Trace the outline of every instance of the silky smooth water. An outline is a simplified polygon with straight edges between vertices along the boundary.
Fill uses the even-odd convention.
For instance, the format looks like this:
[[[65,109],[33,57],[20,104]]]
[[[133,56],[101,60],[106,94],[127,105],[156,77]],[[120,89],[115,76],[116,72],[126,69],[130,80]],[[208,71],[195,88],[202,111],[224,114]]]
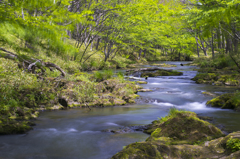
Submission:
[[[199,84],[195,84],[191,79],[195,76],[197,72],[193,70],[195,66],[180,66],[180,63],[186,64],[183,62],[165,62],[171,64],[176,64],[178,67],[166,68],[178,70],[183,72],[183,76],[173,76],[148,78],[148,84],[142,85],[145,88],[153,89],[153,92],[141,92],[137,93],[144,99],[139,104],[101,108],[93,108],[90,110],[86,108],[43,112],[37,120],[33,130],[21,135],[12,135],[0,136],[0,159],[105,159],[109,158],[119,151],[125,146],[134,142],[144,141],[149,135],[139,132],[116,134],[105,132],[101,130],[112,129],[132,125],[139,125],[148,124],[157,119],[167,115],[168,111],[171,107],[193,111],[200,115],[213,117],[216,125],[220,124],[225,126],[225,129],[232,131],[240,130],[240,117],[239,113],[229,110],[224,110],[216,108],[210,108],[205,105],[207,100],[212,98],[201,93],[207,91],[219,94],[227,92],[231,92],[236,88],[230,87],[223,87]],[[151,65],[140,66],[143,67],[151,67]]]

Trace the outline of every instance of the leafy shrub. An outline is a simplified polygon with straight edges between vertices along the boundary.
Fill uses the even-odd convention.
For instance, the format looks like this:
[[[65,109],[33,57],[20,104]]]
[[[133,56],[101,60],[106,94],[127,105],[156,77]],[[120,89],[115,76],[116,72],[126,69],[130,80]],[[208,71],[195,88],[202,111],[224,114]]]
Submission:
[[[124,81],[124,74],[122,72],[118,72],[117,74],[117,78],[121,81]]]
[[[41,103],[46,104],[50,101],[48,100],[52,100],[56,97],[57,91],[56,93],[53,89],[52,91],[53,85],[53,84],[45,82],[44,80],[38,80],[36,76],[23,71],[18,68],[17,64],[12,61],[3,59],[1,59],[0,66],[0,76],[4,78],[0,78],[0,92],[4,92],[5,93],[0,95],[0,112],[6,114],[13,110],[17,107],[33,107],[40,104]]]
[[[230,138],[227,142],[227,149],[231,150],[233,152],[239,151],[240,149],[240,140],[238,138],[232,139],[234,138]]]
[[[81,103],[90,102],[94,100],[95,86],[95,84],[91,82],[82,82],[84,83],[75,86],[73,90],[73,92],[75,99],[76,100]]]

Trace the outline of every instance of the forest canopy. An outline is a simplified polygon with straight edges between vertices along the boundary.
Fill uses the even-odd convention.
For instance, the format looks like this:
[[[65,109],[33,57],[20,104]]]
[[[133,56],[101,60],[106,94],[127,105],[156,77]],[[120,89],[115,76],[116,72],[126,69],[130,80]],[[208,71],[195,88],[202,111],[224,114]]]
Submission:
[[[239,25],[240,11],[239,4],[240,0],[143,0],[76,0],[72,1],[66,0],[42,0],[38,1],[30,0],[1,0],[0,3],[0,43],[6,48],[10,48],[15,52],[20,55],[24,54],[31,57],[36,58],[46,59],[52,56],[59,56],[69,61],[74,61],[84,67],[86,63],[94,63],[95,58],[91,58],[97,54],[103,63],[117,56],[139,60],[141,57],[162,56],[160,55],[170,56],[172,60],[181,60],[181,56],[188,60],[190,56],[195,54],[199,55],[202,51],[206,57],[211,52],[213,58],[216,53],[238,53],[238,45],[240,40]],[[41,56],[45,52],[46,56]]]

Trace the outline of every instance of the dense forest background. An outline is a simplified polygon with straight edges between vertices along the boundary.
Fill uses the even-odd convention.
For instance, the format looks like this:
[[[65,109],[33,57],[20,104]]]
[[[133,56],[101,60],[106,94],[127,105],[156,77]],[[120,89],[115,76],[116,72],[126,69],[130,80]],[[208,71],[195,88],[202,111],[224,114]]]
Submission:
[[[239,27],[240,9],[238,0],[193,0],[189,1],[183,0],[97,0],[77,0],[73,1],[63,0],[43,0],[39,1],[27,0],[20,1],[12,0],[0,0],[1,24],[1,31],[0,36],[1,48],[15,53],[19,56],[26,56],[37,59],[48,60],[59,65],[70,72],[74,72],[76,68],[83,70],[101,69],[115,63],[119,67],[124,67],[133,60],[134,61],[144,58],[148,60],[166,59],[173,60],[190,60],[192,55],[201,56],[201,52],[206,56],[211,53],[213,58],[217,54],[237,54],[240,37]],[[6,57],[6,52],[2,51],[1,56]]]

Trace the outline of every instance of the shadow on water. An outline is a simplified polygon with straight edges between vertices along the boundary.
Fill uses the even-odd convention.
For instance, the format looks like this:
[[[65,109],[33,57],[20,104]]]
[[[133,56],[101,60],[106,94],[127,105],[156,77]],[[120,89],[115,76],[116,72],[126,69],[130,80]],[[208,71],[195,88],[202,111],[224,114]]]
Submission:
[[[152,89],[153,92],[137,93],[142,96],[143,100],[137,104],[124,106],[101,108],[83,109],[75,109],[60,111],[51,111],[42,113],[36,122],[37,124],[32,131],[22,135],[14,135],[0,136],[0,158],[9,159],[43,159],[47,158],[56,159],[64,159],[68,158],[75,159],[104,159],[109,158],[127,145],[134,142],[144,141],[149,135],[140,132],[136,132],[117,134],[102,132],[102,130],[115,128],[132,125],[139,125],[148,124],[157,119],[166,115],[169,109],[173,106],[182,109],[193,111],[200,115],[214,117],[214,124],[223,124],[227,130],[232,131],[240,130],[240,118],[239,114],[231,110],[224,110],[206,107],[206,101],[212,98],[201,93],[206,91],[220,94],[226,92],[231,92],[235,88],[229,87],[221,87],[198,84],[190,80],[195,76],[197,72],[193,70],[195,66],[180,66],[181,63],[186,64],[186,62],[167,62],[165,63],[178,65],[177,67],[167,68],[178,70],[183,72],[183,76],[177,76],[148,78],[148,84],[142,85],[145,88]],[[143,67],[153,67],[150,64]]]

